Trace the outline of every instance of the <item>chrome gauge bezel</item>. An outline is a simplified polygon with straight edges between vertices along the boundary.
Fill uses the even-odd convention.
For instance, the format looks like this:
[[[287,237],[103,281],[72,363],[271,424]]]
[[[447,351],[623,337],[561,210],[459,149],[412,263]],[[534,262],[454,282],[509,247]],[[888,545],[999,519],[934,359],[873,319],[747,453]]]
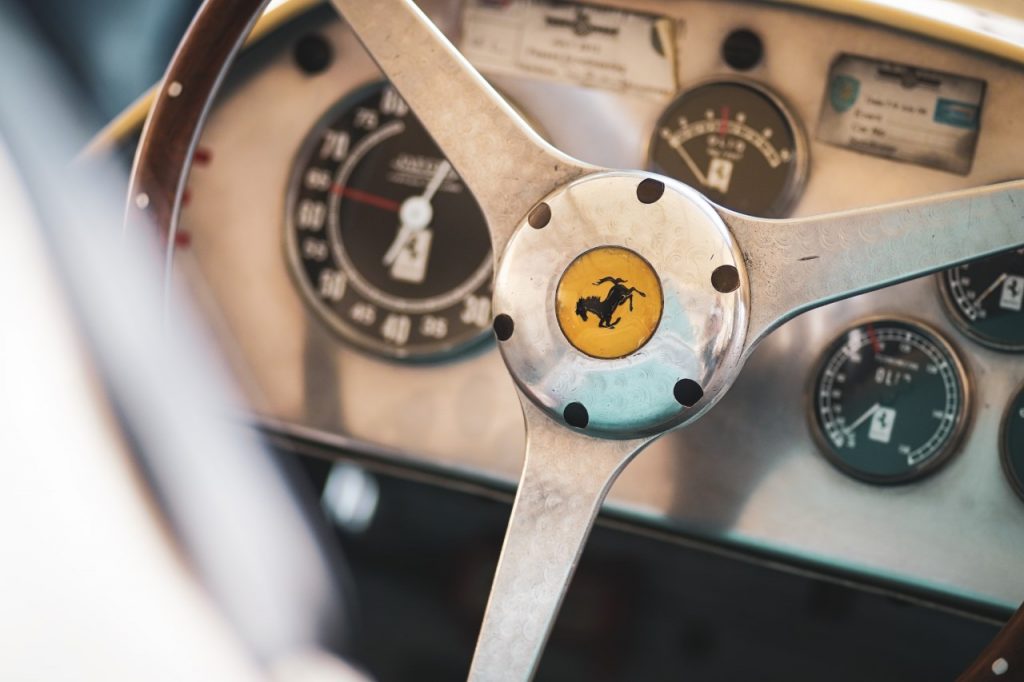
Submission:
[[[973,420],[974,401],[971,377],[958,349],[950,340],[931,324],[910,316],[895,315],[875,315],[856,319],[844,325],[841,332],[831,337],[815,362],[805,390],[805,408],[806,422],[815,443],[826,461],[844,474],[858,481],[880,486],[902,485],[919,482],[933,474],[947,464],[959,450]],[[925,333],[949,358],[956,377],[962,389],[962,401],[956,423],[940,450],[929,458],[910,468],[903,474],[896,476],[880,476],[865,472],[850,465],[837,453],[819,424],[817,398],[820,376],[835,353],[829,352],[838,341],[854,329],[879,323],[898,323],[912,326]]]
[[[307,169],[304,162],[322,141],[323,134],[351,104],[366,92],[387,84],[386,80],[376,76],[356,85],[335,100],[318,118],[291,159],[285,195],[283,245],[289,276],[299,293],[305,307],[313,313],[313,317],[346,344],[380,359],[410,363],[428,363],[444,361],[485,346],[494,340],[488,314],[488,325],[481,326],[477,333],[468,338],[440,341],[426,349],[414,346],[393,346],[363,333],[341,319],[338,313],[325,304],[302,272],[303,264],[300,256],[295,211],[303,176]],[[378,305],[392,307],[396,313],[411,314],[429,313],[423,302],[409,306],[394,305],[395,298],[368,285],[364,286],[358,273],[354,279],[349,272],[349,286],[356,286],[367,299]],[[456,292],[468,295],[478,293],[490,302],[493,279],[493,269],[490,254]],[[344,248],[334,243],[338,231],[337,218],[327,215],[324,230],[328,240],[328,246],[335,255]],[[429,299],[425,303],[448,302],[450,294]],[[352,268],[351,261],[346,251],[340,261],[345,267]],[[329,214],[335,203],[328,203]]]
[[[752,78],[729,74],[723,74],[697,80],[678,90],[660,111],[648,136],[644,156],[646,168],[652,169],[652,153],[658,134],[658,124],[667,111],[671,108],[682,98],[696,89],[710,85],[723,84],[734,84],[750,88],[766,98],[780,113],[793,134],[792,174],[778,201],[777,215],[769,217],[782,218],[790,216],[795,208],[808,182],[810,165],[810,143],[806,128],[785,99],[767,86]],[[701,192],[701,188],[693,187],[696,191]]]

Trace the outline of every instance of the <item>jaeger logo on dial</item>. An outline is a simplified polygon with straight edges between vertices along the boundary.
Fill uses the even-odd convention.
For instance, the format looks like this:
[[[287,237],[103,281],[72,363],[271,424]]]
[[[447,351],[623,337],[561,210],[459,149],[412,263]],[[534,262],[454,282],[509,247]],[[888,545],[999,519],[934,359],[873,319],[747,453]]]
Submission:
[[[576,349],[594,358],[611,359],[624,357],[642,348],[652,337],[660,322],[663,306],[663,293],[658,275],[646,260],[631,250],[621,247],[607,246],[593,249],[580,255],[567,267],[559,283],[556,295],[556,315],[563,334]]]

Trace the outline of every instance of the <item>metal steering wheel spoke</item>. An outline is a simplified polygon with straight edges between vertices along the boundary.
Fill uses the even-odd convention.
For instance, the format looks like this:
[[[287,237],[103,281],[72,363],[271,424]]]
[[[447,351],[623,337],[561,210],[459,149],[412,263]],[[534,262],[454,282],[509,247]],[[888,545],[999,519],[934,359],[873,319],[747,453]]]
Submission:
[[[489,224],[495,258],[494,327],[503,358],[518,387],[528,429],[526,462],[470,674],[471,680],[529,680],[532,676],[597,512],[617,475],[646,444],[665,431],[691,423],[714,406],[734,382],[753,344],[782,322],[808,309],[1024,243],[1024,181],[869,210],[790,221],[757,220],[716,207],[692,189],[670,179],[643,172],[603,172],[564,155],[537,136],[410,0],[331,0],[474,194]],[[131,184],[128,221],[157,225],[172,246],[189,163],[220,83],[267,0],[206,0],[170,65],[141,138]],[[1008,640],[998,640],[968,676],[985,676],[991,656],[1002,655]],[[406,235],[423,225],[412,216]],[[544,210],[526,217],[542,198]]]
[[[828,303],[927,274],[967,261],[1024,244],[1024,180],[867,209],[791,220],[762,220],[718,209],[743,251],[750,291],[750,321],[747,336],[747,351],[776,327],[800,313]]]
[[[594,439],[560,425],[541,412],[528,398],[520,394],[527,427],[527,443],[523,470],[468,679],[473,682],[521,682],[532,678],[595,518],[611,486],[626,464],[654,438],[627,440]]]
[[[496,262],[511,234],[534,204],[558,187],[597,169],[564,154],[543,140],[488,83],[411,0],[331,0],[379,66],[433,138],[474,195],[488,221]]]

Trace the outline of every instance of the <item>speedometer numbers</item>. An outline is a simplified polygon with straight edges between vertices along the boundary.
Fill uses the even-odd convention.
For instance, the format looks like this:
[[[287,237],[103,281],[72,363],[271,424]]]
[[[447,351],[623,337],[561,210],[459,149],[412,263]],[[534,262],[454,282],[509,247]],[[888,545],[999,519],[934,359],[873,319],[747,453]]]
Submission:
[[[795,121],[778,97],[754,82],[729,80],[705,83],[683,93],[667,108],[658,121],[649,148],[649,164],[653,170],[684,182],[722,206],[747,214],[764,217],[781,217],[786,215],[803,188],[807,166],[806,142]]]
[[[940,288],[950,316],[962,331],[976,341],[994,349],[1013,352],[1024,352],[1024,247],[949,269],[940,275]]]
[[[287,226],[287,250],[293,274],[303,295],[322,320],[350,342],[380,355],[423,360],[455,351],[486,336],[490,328],[491,247],[485,220],[474,198],[417,119],[390,85],[378,82],[358,90],[338,103],[312,131],[296,162],[289,196]]]
[[[955,451],[968,421],[968,389],[965,371],[953,349],[935,332],[919,324],[903,320],[890,319],[867,322],[847,331],[830,345],[815,376],[812,397],[812,427],[826,457],[847,474],[873,483],[898,483],[916,479],[940,466]]]

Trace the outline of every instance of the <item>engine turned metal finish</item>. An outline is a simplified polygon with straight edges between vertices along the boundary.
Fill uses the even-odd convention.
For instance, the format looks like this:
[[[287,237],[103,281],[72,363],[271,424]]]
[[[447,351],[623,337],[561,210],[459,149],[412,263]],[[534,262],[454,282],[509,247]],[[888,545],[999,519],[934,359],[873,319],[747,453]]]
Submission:
[[[543,199],[551,215],[543,230],[525,221],[514,234],[497,273],[494,313],[512,318],[517,333],[500,344],[502,356],[523,392],[555,420],[565,422],[565,409],[576,402],[587,410],[587,433],[616,438],[632,438],[656,433],[698,417],[721,397],[737,375],[744,343],[749,296],[742,256],[727,227],[712,206],[693,190],[672,180],[640,172],[604,172],[571,183]],[[679,403],[674,388],[683,380],[699,385],[703,396],[689,407]],[[722,293],[713,284],[713,274],[725,265],[739,276],[739,287]],[[663,185],[663,193],[648,191],[652,184]]]

